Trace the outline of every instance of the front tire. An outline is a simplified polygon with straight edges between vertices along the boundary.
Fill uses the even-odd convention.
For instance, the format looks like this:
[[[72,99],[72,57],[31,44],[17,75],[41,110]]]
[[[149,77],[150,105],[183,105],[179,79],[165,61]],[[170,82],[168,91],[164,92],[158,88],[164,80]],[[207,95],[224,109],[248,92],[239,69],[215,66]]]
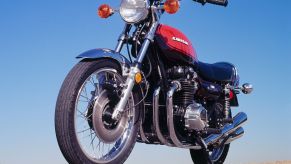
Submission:
[[[102,59],[97,61],[82,61],[73,68],[67,76],[60,90],[56,105],[55,120],[55,125],[56,135],[60,149],[68,162],[74,164],[118,164],[122,163],[127,159],[135,144],[137,136],[138,128],[140,124],[139,114],[141,109],[133,104],[139,101],[138,94],[133,92],[130,97],[126,106],[127,110],[123,114],[121,119],[117,121],[111,119],[111,115],[115,106],[119,100],[120,92],[120,84],[124,83],[118,63],[108,59]]]

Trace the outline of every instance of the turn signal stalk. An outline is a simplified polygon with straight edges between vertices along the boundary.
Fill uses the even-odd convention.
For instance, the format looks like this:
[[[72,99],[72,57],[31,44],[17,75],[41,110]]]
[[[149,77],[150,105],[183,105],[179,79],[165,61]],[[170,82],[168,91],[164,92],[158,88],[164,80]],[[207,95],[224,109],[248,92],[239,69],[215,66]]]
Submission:
[[[166,0],[166,2],[164,4],[164,9],[167,13],[172,14],[176,13],[179,9],[180,5],[178,0]]]
[[[104,4],[100,6],[99,5],[98,12],[99,17],[103,18],[107,18],[111,16],[114,12],[114,11],[109,5],[105,4]]]

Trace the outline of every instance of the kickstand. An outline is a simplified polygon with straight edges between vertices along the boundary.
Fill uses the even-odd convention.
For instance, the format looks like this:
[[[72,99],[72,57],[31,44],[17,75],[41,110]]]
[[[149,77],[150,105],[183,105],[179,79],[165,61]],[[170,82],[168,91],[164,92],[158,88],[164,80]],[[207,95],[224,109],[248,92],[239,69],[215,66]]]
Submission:
[[[209,151],[206,144],[202,138],[203,137],[197,136],[197,140],[198,144],[202,147],[202,150],[204,154],[207,159],[207,164],[213,164],[213,163],[210,158]]]

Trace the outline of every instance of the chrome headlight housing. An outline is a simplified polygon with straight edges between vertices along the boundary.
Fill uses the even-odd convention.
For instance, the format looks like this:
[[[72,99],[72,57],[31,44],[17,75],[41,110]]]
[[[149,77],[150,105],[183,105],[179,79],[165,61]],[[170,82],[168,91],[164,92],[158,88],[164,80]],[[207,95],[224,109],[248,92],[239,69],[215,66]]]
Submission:
[[[149,4],[148,0],[123,0],[121,1],[120,10],[120,14],[123,19],[128,23],[137,23],[145,19],[147,16],[149,12],[148,10],[149,8]]]

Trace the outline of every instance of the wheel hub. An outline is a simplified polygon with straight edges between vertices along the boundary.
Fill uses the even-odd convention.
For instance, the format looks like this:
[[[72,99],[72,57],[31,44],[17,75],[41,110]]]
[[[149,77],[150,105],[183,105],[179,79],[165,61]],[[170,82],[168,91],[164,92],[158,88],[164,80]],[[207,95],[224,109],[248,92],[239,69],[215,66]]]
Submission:
[[[128,119],[126,115],[123,115],[120,120],[116,121],[111,118],[113,112],[114,106],[112,103],[112,98],[108,96],[108,91],[104,90],[99,95],[96,99],[94,106],[93,113],[93,119],[92,117],[94,130],[99,139],[105,143],[112,143],[116,141],[121,137],[123,133],[126,128],[127,120]]]

